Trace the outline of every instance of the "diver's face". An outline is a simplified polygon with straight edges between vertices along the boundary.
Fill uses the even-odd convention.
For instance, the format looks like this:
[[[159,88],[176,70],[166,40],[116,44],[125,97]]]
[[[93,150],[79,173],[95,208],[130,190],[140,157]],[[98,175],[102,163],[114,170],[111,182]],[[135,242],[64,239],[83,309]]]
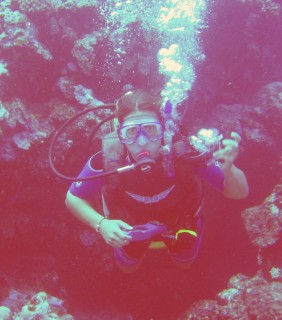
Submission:
[[[120,128],[120,133],[119,133],[121,141],[124,143],[127,149],[132,156],[135,161],[140,153],[147,152],[152,159],[156,160],[159,158],[159,154],[163,135],[163,128],[161,124],[160,120],[155,113],[147,111],[138,111],[130,114],[125,118]]]

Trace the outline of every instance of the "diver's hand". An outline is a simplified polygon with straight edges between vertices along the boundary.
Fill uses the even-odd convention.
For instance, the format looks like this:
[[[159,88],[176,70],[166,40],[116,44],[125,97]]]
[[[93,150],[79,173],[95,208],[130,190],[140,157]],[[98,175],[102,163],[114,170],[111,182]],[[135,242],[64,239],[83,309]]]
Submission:
[[[239,144],[241,140],[241,138],[239,134],[235,132],[232,132],[230,137],[234,139],[224,139],[222,142],[223,148],[213,153],[213,159],[220,162],[221,164],[221,168],[224,173],[228,172],[231,168],[238,154],[239,150]]]
[[[100,228],[100,232],[102,236],[107,244],[113,247],[121,247],[130,243],[132,237],[128,235],[127,231],[130,231],[134,228],[132,227],[126,223],[120,220],[113,220],[105,219],[101,225]]]

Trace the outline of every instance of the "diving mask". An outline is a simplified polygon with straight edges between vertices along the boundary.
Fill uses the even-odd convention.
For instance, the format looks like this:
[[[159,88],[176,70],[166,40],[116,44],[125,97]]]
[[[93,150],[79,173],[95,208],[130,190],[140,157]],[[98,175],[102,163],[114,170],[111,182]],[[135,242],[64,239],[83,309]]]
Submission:
[[[125,144],[133,144],[142,133],[149,141],[155,141],[159,140],[163,137],[164,131],[162,124],[159,122],[145,122],[147,123],[135,124],[131,124],[119,127],[117,131],[120,141]]]

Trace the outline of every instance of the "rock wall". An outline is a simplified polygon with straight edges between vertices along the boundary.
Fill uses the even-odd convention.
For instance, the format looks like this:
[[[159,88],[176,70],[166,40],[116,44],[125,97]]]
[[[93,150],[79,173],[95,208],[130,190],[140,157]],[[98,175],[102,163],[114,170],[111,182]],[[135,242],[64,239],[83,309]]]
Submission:
[[[161,87],[165,79],[159,75],[156,58],[159,41],[154,30],[143,28],[135,21],[123,21],[121,28],[128,28],[129,41],[122,45],[129,53],[124,61],[117,50],[121,29],[117,28],[113,34],[109,33],[103,16],[107,11],[104,1],[19,1],[5,0],[0,3],[0,92],[1,96],[0,109],[0,200],[1,210],[0,243],[1,264],[0,271],[0,300],[5,308],[0,310],[7,318],[19,319],[28,308],[35,309],[33,296],[38,292],[46,292],[44,303],[53,295],[67,302],[71,310],[70,290],[77,291],[76,300],[95,299],[96,313],[102,319],[115,318],[127,319],[157,318],[164,314],[175,320],[182,310],[187,309],[179,319],[249,319],[264,317],[267,313],[275,318],[281,316],[281,179],[281,156],[282,144],[280,131],[282,116],[281,47],[281,13],[277,1],[216,1],[210,6],[208,18],[209,28],[202,32],[202,43],[207,59],[196,68],[198,76],[189,100],[182,105],[188,107],[184,120],[186,134],[193,133],[202,127],[217,127],[227,137],[233,130],[238,131],[243,137],[238,163],[249,176],[251,191],[249,207],[242,211],[242,220],[251,244],[257,249],[257,272],[250,277],[242,273],[232,276],[226,289],[220,292],[216,300],[201,300],[201,294],[188,299],[189,291],[181,286],[184,278],[190,283],[185,273],[177,273],[165,259],[162,269],[152,276],[148,271],[151,267],[147,267],[135,278],[127,278],[116,270],[111,252],[96,234],[71,217],[64,206],[64,198],[69,182],[61,180],[51,172],[48,161],[48,149],[55,130],[76,113],[89,106],[93,108],[102,102],[113,102],[121,93],[123,85],[130,83],[137,87],[142,86]],[[55,162],[59,169],[75,176],[83,164],[87,151],[87,140],[96,122],[107,114],[97,112],[79,119],[58,141],[55,151]],[[63,319],[71,319],[66,310],[54,311],[47,309]],[[171,301],[160,311],[158,302],[167,298]],[[102,302],[109,295],[114,302],[110,307]],[[145,306],[139,302],[147,295],[151,302]],[[14,292],[30,292],[22,297]],[[129,311],[124,301],[131,301]],[[108,308],[108,313],[102,313],[103,308]],[[25,319],[33,319],[33,313]]]

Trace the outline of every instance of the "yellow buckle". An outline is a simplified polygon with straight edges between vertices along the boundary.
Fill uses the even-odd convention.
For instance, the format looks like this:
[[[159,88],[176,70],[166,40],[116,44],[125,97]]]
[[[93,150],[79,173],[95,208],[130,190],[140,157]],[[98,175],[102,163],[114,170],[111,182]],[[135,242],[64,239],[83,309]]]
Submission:
[[[181,229],[177,231],[175,237],[177,241],[179,234],[183,233],[187,233],[193,236],[193,237],[197,237],[197,232],[196,232],[192,230],[185,229]]]

